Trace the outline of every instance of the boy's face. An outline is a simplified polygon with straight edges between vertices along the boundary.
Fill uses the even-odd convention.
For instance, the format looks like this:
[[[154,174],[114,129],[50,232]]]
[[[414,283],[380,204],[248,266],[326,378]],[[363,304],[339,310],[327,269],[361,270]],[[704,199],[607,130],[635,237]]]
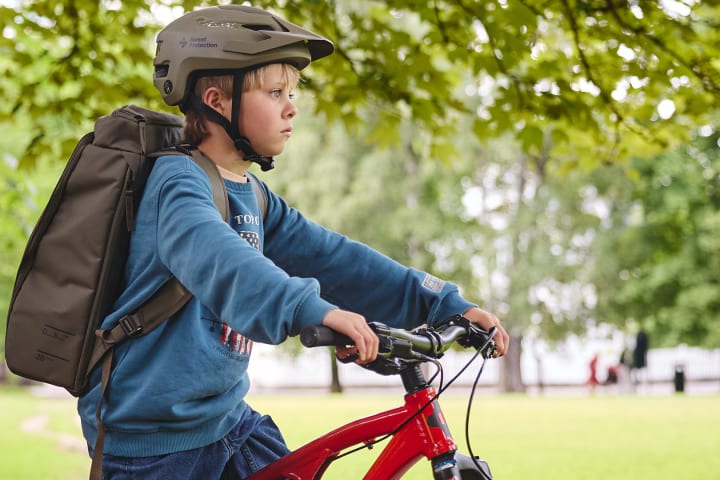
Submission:
[[[282,65],[273,64],[265,67],[264,76],[261,88],[243,92],[242,96],[239,123],[240,132],[248,138],[254,150],[259,154],[265,156],[274,156],[283,152],[286,144],[292,133],[292,120],[297,113],[297,108],[292,101],[293,89],[287,83],[287,78],[283,73]]]

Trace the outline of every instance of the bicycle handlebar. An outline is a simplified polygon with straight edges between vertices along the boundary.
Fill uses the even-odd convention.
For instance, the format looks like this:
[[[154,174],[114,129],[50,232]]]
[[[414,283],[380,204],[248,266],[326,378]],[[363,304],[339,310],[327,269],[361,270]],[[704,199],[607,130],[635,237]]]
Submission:
[[[382,358],[393,358],[416,359],[420,356],[439,358],[456,342],[465,347],[473,347],[478,350],[487,358],[497,356],[493,337],[496,332],[495,326],[489,331],[484,331],[460,315],[456,315],[437,326],[410,331],[391,327],[377,322],[372,322],[368,324],[378,336],[380,340],[380,350],[378,356]],[[349,346],[354,344],[350,338],[324,326],[308,326],[301,331],[300,338],[305,347],[331,346]]]
[[[306,347],[310,348],[324,346],[347,346],[355,344],[350,338],[333,330],[328,327],[319,325],[315,326],[308,326],[303,328],[300,333],[300,339],[302,344]]]

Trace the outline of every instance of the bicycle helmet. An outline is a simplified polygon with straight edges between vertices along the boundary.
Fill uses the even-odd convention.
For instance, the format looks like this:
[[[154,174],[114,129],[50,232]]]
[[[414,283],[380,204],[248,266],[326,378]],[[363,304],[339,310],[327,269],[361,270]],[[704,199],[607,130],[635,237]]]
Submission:
[[[273,157],[262,157],[253,150],[248,139],[241,135],[238,129],[238,118],[244,73],[254,68],[273,63],[288,63],[301,70],[313,61],[331,54],[335,48],[331,41],[261,9],[246,6],[228,5],[198,9],[183,16],[172,22],[159,32],[156,40],[157,46],[154,61],[154,84],[168,105],[179,105],[182,111],[192,108],[201,110],[210,120],[223,126],[238,150],[242,151],[246,159],[259,163],[264,171],[273,168]],[[194,82],[200,75],[218,73],[234,74],[232,106],[232,116],[230,122],[203,102],[193,94]]]

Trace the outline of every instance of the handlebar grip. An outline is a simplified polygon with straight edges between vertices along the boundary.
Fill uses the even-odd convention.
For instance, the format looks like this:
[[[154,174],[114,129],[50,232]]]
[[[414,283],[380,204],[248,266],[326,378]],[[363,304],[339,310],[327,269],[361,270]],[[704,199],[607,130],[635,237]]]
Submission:
[[[302,329],[300,333],[300,340],[305,347],[334,346],[343,346],[354,345],[354,342],[348,337],[324,326],[307,326]]]

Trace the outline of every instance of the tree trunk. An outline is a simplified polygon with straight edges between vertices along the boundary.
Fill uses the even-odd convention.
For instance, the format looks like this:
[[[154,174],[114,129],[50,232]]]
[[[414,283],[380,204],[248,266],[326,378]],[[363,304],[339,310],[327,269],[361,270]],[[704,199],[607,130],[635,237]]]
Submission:
[[[343,389],[340,382],[338,364],[335,354],[335,348],[327,348],[330,354],[331,370],[331,378],[330,393],[342,393]]]
[[[521,356],[522,334],[510,334],[510,343],[508,351],[503,359],[502,366],[502,388],[504,392],[518,392],[525,393],[525,387],[522,380],[521,365]]]
[[[538,392],[543,395],[544,392],[544,380],[543,361],[542,356],[539,352],[534,349],[533,355],[535,359],[537,372],[537,382]]]

